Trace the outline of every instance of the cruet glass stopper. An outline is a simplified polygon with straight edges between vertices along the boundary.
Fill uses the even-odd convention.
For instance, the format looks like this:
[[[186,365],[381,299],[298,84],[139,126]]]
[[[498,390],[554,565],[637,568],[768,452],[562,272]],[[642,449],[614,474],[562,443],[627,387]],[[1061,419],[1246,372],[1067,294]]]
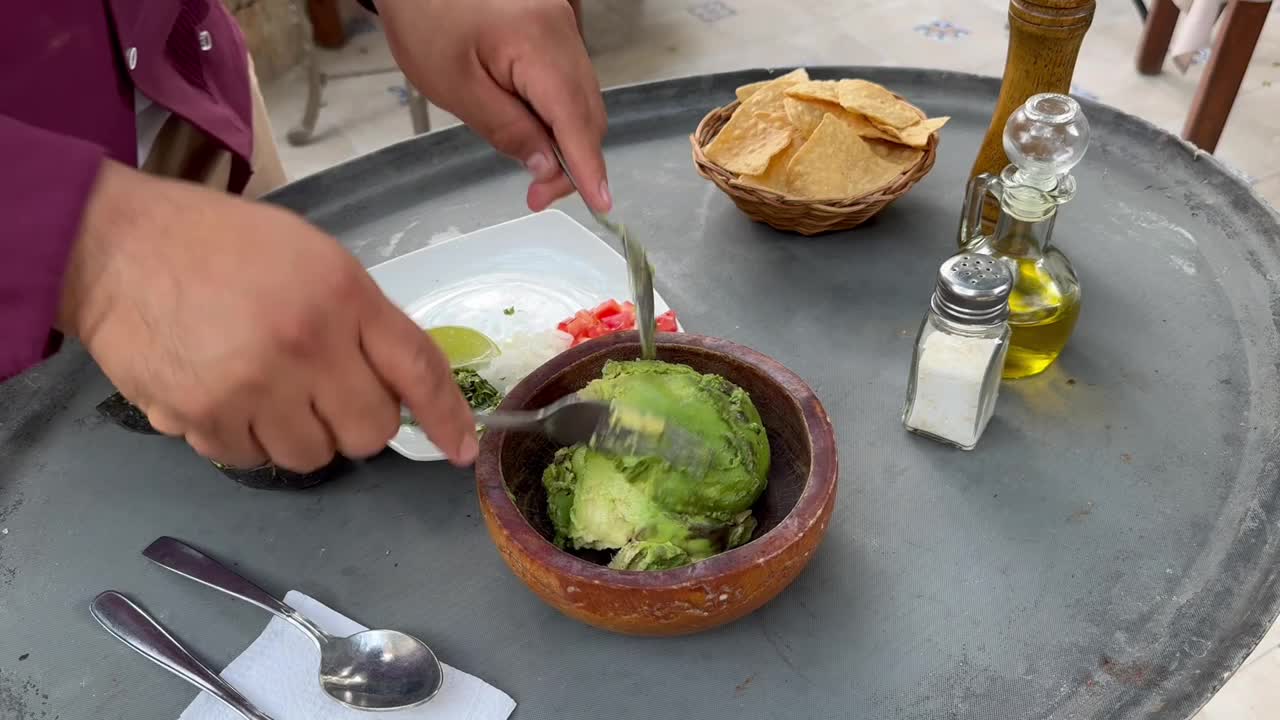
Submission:
[[[1075,182],[1069,173],[1083,158],[1088,148],[1090,137],[1089,123],[1078,103],[1067,95],[1056,93],[1042,93],[1033,96],[1009,117],[1004,128],[1003,147],[1012,165],[1002,175],[1014,183],[1035,187],[1048,193],[1059,203],[1068,201],[1075,193]]]

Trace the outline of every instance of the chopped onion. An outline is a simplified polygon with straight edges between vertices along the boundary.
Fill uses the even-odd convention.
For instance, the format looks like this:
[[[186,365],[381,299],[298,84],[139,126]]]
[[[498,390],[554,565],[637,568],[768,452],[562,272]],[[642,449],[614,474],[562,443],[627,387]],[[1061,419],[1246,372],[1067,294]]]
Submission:
[[[538,368],[570,347],[573,340],[572,336],[560,330],[553,329],[543,332],[518,334],[499,344],[501,353],[484,367],[478,369],[479,374],[491,383],[505,395],[522,380]]]

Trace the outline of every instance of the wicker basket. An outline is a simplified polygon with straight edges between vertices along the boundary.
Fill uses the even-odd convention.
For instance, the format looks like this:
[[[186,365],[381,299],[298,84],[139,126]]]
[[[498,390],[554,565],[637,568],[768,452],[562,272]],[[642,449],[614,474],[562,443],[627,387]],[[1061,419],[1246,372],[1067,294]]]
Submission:
[[[752,220],[764,223],[776,229],[808,236],[854,228],[862,224],[906,193],[931,170],[935,163],[939,139],[936,132],[931,136],[920,160],[889,184],[867,195],[833,202],[820,202],[785,197],[775,192],[739,183],[735,176],[706,158],[704,150],[729,120],[739,103],[735,102],[713,110],[704,117],[691,137],[693,161],[699,174],[716,185]]]

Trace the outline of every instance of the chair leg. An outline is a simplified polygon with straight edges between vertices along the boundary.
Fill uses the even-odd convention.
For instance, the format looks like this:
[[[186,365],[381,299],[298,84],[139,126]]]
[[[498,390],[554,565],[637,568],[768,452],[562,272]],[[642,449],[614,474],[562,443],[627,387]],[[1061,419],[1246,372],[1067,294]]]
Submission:
[[[319,68],[312,32],[311,24],[304,10],[299,7],[297,0],[290,0],[291,12],[301,31],[304,54],[303,62],[306,68],[308,77],[308,93],[303,114],[299,124],[285,134],[290,145],[301,146],[310,142],[313,138],[322,101],[322,94],[325,80]]]
[[[1271,6],[1271,1],[1231,0],[1207,65],[1193,101],[1191,110],[1183,130],[1183,138],[1207,152],[1214,152],[1227,121]]]
[[[1137,58],[1137,68],[1139,73],[1146,75],[1160,74],[1180,12],[1173,0],[1153,0],[1147,16]]]
[[[413,134],[418,135],[428,132],[430,128],[430,123],[427,100],[413,86],[406,77],[403,81],[407,92],[408,104]]]

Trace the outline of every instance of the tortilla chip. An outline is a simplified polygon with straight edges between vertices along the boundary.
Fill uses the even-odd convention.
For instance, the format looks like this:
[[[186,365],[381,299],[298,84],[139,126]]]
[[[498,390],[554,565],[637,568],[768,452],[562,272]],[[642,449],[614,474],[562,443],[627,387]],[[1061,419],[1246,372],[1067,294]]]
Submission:
[[[893,142],[875,139],[867,139],[867,143],[872,152],[885,161],[900,168],[905,171],[916,164],[924,154],[923,150]]]
[[[832,113],[857,132],[859,136],[869,139],[875,139],[893,141],[898,141],[897,137],[887,132],[860,114],[841,109],[840,113]]]
[[[830,113],[821,122],[787,166],[786,185],[789,195],[810,199],[844,199],[863,196],[885,185],[901,174],[901,168],[880,158],[852,128]]]
[[[897,136],[881,129],[861,115],[845,110],[837,104],[825,101],[808,99],[799,99],[788,96],[784,100],[784,106],[788,120],[803,138],[808,138],[826,114],[832,115],[851,127],[862,137],[884,140],[897,141]]]
[[[704,148],[708,159],[732,173],[743,175],[757,175],[765,172],[772,157],[783,150],[790,143],[792,130],[783,105],[786,88],[808,80],[807,70],[800,68],[774,79],[754,84],[758,86],[751,90],[716,137]]]
[[[848,79],[839,81],[836,90],[839,104],[846,109],[863,115],[882,126],[894,128],[905,128],[918,123],[921,119],[918,112],[908,104],[900,100],[884,87],[868,81],[856,79]]]
[[[827,113],[835,111],[844,112],[838,105],[821,101],[799,99],[787,96],[783,101],[785,113],[789,122],[803,139],[807,139],[817,127]]]
[[[741,86],[735,89],[735,94],[739,102],[742,102],[771,81],[766,80],[756,82]]]
[[[914,125],[901,129],[893,128],[877,124],[877,128],[886,134],[886,138],[901,144],[917,148],[923,148],[927,146],[930,136],[949,122],[949,116],[942,117],[926,119]]]
[[[793,197],[821,200],[856,198],[880,189],[920,162],[931,135],[944,125],[949,118],[928,119],[923,112],[899,98],[879,84],[859,79],[813,81],[802,67],[773,79],[746,84],[735,90],[740,105],[714,139],[704,148],[707,158],[736,176],[737,182]]]
[[[824,101],[839,104],[839,98],[837,89],[838,85],[837,81],[806,81],[795,84],[787,89],[786,94],[795,99]]]
[[[807,72],[802,68],[765,82],[750,92],[746,98],[741,100],[741,105],[735,113],[742,111],[755,112],[765,111],[785,114],[782,101],[785,96],[786,90],[795,85],[808,80]]]
[[[744,102],[759,90],[776,81],[784,80],[789,83],[796,82],[803,82],[808,80],[807,72],[803,69],[799,69],[777,78],[764,80],[751,83],[741,86],[735,89],[735,94],[739,102]]]
[[[791,142],[785,149],[773,157],[765,171],[758,175],[740,175],[737,180],[745,185],[757,187],[786,195],[787,190],[786,181],[787,168],[790,162],[805,142],[805,138],[794,135]]]
[[[784,81],[789,84],[810,81],[810,78],[805,68],[797,68],[791,71],[771,80],[764,82],[773,82]]]
[[[729,172],[737,174],[752,175],[764,173],[772,157],[782,151],[791,140],[792,130],[785,120],[785,115],[780,116],[766,112],[758,113],[746,112],[746,105],[735,112],[729,121],[705,148],[706,157]]]
[[[946,125],[949,120],[949,116],[925,119],[916,125],[904,129],[901,133],[901,137],[905,144],[915,147],[925,147],[932,134]]]

